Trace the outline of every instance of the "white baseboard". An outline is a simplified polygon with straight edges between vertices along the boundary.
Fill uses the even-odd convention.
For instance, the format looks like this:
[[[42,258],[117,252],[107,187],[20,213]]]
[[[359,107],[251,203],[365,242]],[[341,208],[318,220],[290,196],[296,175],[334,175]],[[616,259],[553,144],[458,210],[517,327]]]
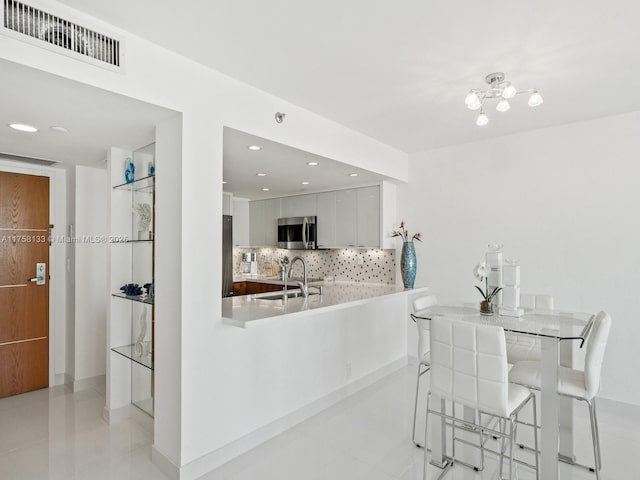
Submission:
[[[132,405],[126,405],[121,407],[113,409],[108,409],[106,405],[103,410],[103,417],[105,421],[109,424],[117,423],[126,419],[130,418]]]
[[[98,375],[100,376],[91,377],[79,380],[74,380],[72,386],[73,392],[76,392],[99,386],[104,386],[106,381],[106,375]]]
[[[289,429],[294,426],[326,409],[353,394],[369,386],[396,371],[406,366],[408,358],[405,356],[365,376],[360,378],[329,394],[282,417],[240,438],[185,465],[178,467],[153,448],[152,459],[155,465],[172,479],[179,480],[194,480],[200,477]]]
[[[181,476],[180,468],[176,465],[163,454],[155,448],[155,444],[152,447],[152,463],[163,473],[171,480],[180,480]]]
[[[52,386],[67,385],[72,385],[73,383],[73,377],[70,375],[66,373],[60,373],[55,375],[54,381],[54,385]]]

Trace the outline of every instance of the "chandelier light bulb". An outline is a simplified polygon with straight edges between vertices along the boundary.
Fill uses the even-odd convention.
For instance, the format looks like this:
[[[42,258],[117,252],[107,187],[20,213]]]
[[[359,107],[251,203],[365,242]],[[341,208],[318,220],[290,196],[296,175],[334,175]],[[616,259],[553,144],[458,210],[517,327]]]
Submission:
[[[481,103],[479,98],[477,94],[476,93],[471,91],[467,95],[465,99],[465,103],[467,107],[471,110],[476,110],[481,107]]]
[[[538,91],[534,91],[531,95],[528,101],[528,105],[532,107],[535,107],[541,105],[544,101],[542,97]]]
[[[509,99],[514,97],[516,95],[517,91],[515,87],[510,83],[503,89],[502,96],[505,99]]]
[[[482,112],[478,115],[476,122],[477,127],[478,126],[482,126],[486,125],[489,121],[489,119],[487,115]]]
[[[509,103],[506,99],[502,99],[498,104],[496,108],[496,110],[500,112],[504,112],[508,111],[511,107]]]

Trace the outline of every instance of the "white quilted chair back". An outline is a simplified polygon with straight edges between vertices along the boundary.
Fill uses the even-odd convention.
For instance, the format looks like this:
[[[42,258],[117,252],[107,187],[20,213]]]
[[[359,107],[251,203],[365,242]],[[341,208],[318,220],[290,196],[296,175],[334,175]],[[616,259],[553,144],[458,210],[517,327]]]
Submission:
[[[550,295],[535,295],[535,310],[554,310],[554,297]]]
[[[445,318],[433,318],[431,326],[431,392],[443,399],[452,400],[480,411],[503,417],[508,417],[508,371],[504,330],[499,326],[478,325],[458,321],[454,322]]]
[[[426,295],[421,297],[417,298],[413,301],[413,305],[414,313],[423,310],[425,310],[433,306],[437,305],[437,297],[434,295]]]
[[[554,298],[552,295],[536,294],[520,294],[520,306],[527,309],[534,310],[554,310]]]
[[[521,294],[520,297],[520,306],[524,308],[531,309],[531,310],[535,309],[535,300],[536,296],[532,294]]]
[[[611,327],[611,318],[606,312],[600,311],[596,317],[590,334],[588,339],[585,358],[585,383],[587,399],[593,398],[599,392],[602,365],[605,351]]]
[[[429,332],[431,325],[430,326],[431,321],[423,319],[415,318],[418,331],[418,359],[424,363],[430,364],[430,361],[427,355],[430,349],[430,337]],[[431,307],[437,305],[437,297],[434,295],[425,295],[414,300],[413,305],[414,313],[426,310]]]

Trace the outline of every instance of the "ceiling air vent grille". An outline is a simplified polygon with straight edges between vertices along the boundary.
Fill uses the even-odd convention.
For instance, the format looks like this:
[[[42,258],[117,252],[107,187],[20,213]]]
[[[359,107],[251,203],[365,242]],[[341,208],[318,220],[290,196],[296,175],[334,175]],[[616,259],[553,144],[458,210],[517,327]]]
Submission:
[[[116,67],[120,67],[120,41],[70,21],[15,0],[2,0],[4,4],[4,27],[8,30],[19,33],[40,41]]]

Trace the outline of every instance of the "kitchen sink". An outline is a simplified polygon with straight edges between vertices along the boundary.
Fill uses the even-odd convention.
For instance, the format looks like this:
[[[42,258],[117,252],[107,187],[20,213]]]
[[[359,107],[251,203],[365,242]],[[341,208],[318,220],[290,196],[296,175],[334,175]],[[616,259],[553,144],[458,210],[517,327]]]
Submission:
[[[302,297],[302,291],[288,291],[286,294],[282,292],[276,293],[272,293],[268,295],[264,295],[256,296],[256,299],[265,300],[282,300],[286,297],[289,298]]]

